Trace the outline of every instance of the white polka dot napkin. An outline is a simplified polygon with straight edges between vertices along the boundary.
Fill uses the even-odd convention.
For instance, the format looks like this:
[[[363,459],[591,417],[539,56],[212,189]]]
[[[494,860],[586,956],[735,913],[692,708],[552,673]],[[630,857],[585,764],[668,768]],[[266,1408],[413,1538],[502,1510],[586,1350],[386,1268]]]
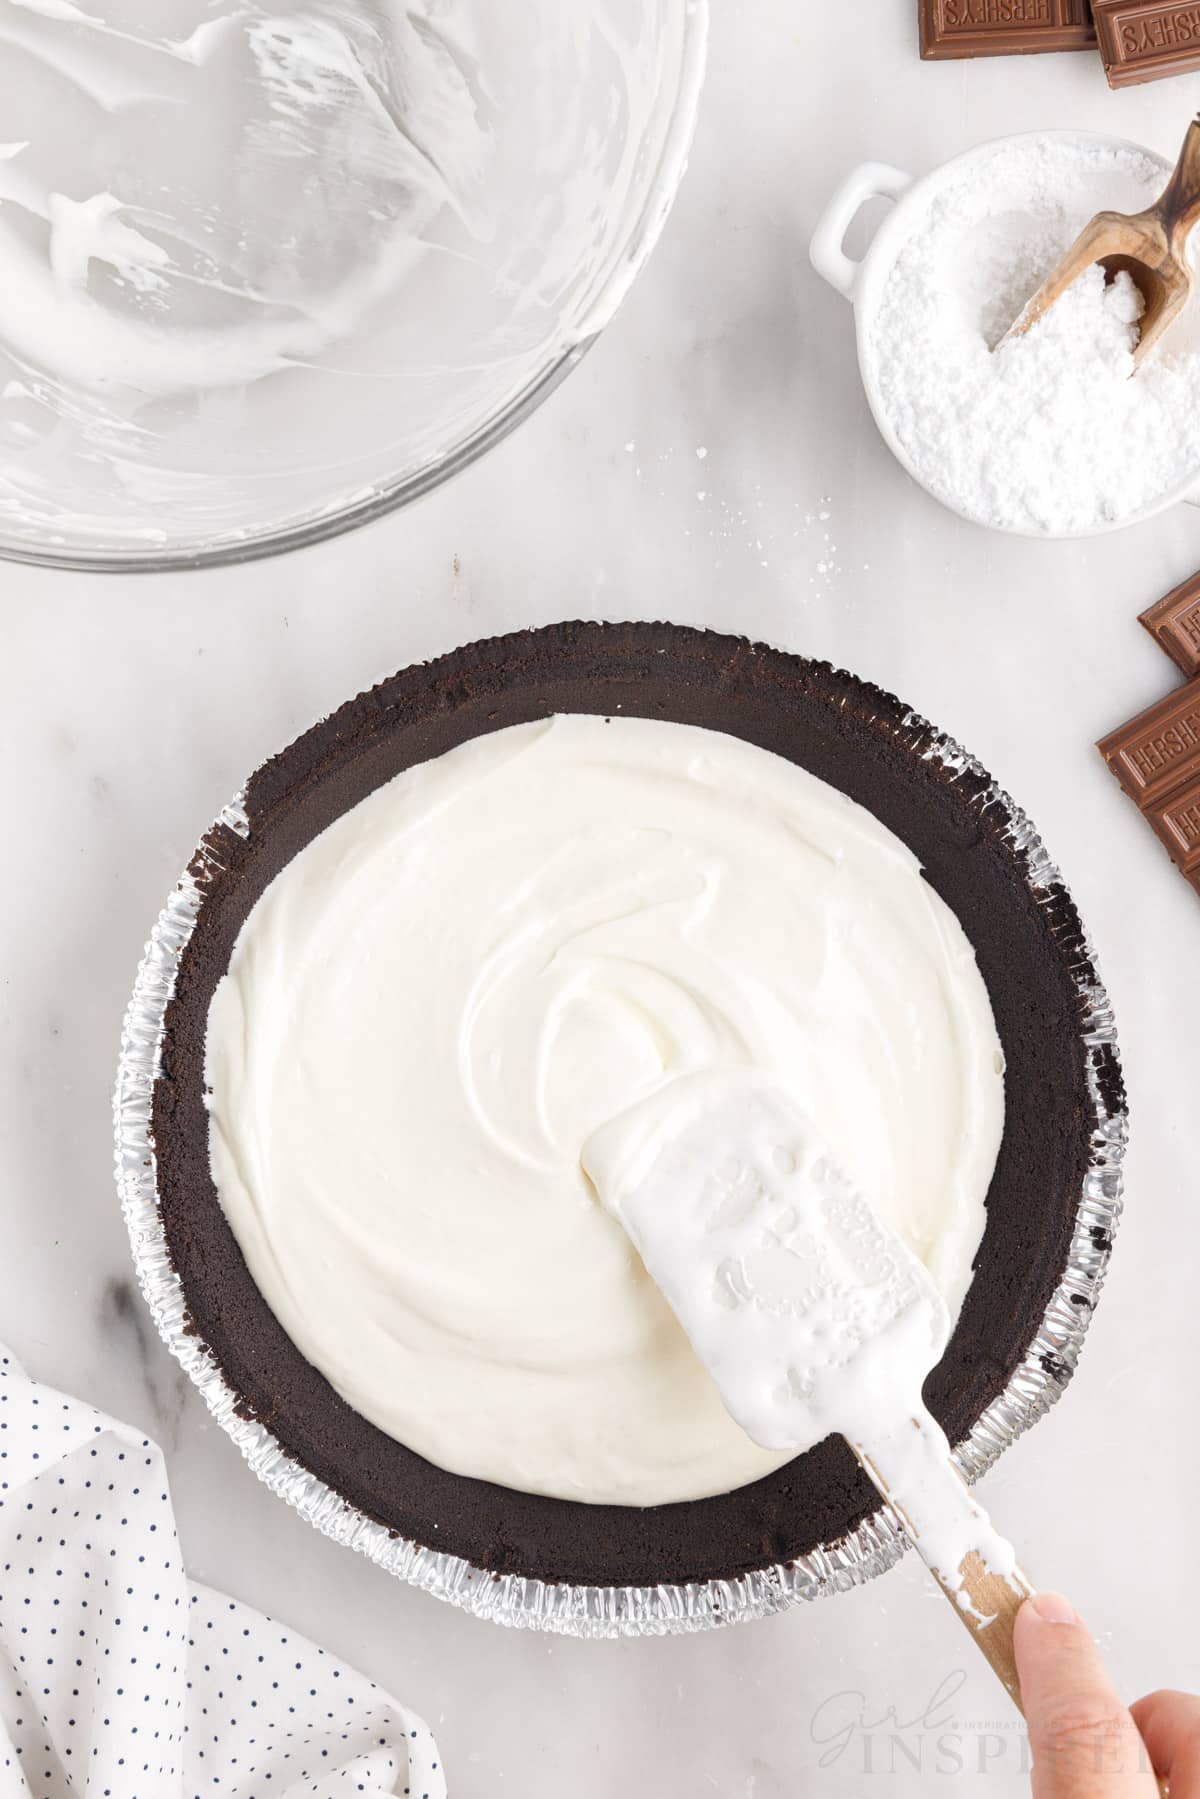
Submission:
[[[350,1799],[356,1795],[446,1799],[437,1746],[425,1725],[377,1687],[308,1641],[243,1605],[185,1579],[161,1454],[153,1443],[87,1406],[32,1381],[0,1348],[0,1799]]]

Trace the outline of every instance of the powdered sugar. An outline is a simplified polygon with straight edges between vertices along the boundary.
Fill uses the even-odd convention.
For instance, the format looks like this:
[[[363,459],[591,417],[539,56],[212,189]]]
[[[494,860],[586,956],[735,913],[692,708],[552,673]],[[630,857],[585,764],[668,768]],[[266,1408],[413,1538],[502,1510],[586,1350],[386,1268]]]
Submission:
[[[1039,533],[1083,532],[1134,517],[1200,468],[1200,360],[1189,310],[1168,348],[1134,377],[1132,360],[1141,298],[1126,275],[1107,285],[1098,265],[1081,278],[1034,329],[996,348],[1004,332],[1091,214],[1104,207],[1136,211],[1149,203],[1165,183],[1163,165],[1141,152],[1074,139],[1032,137],[1007,141],[972,161],[934,195],[888,272],[863,348],[878,385],[879,403],[918,479],[946,503],[984,524]]]

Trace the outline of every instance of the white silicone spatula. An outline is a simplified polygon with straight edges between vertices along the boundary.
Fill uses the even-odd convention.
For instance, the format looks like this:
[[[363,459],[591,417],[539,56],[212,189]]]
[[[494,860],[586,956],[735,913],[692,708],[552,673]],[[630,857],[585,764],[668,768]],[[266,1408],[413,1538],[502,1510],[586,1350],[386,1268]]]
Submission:
[[[925,1268],[844,1175],[802,1111],[777,1084],[747,1071],[680,1078],[597,1131],[584,1146],[583,1165],[603,1204],[620,1220],[712,1376],[730,1413],[755,1441],[772,1450],[806,1447],[840,1431],[916,1546],[1014,1700],[1021,1703],[1011,1639],[1015,1614],[1031,1589],[1009,1545],[995,1532],[956,1471],[945,1435],[921,1401],[922,1382],[941,1356],[951,1330],[947,1308]]]

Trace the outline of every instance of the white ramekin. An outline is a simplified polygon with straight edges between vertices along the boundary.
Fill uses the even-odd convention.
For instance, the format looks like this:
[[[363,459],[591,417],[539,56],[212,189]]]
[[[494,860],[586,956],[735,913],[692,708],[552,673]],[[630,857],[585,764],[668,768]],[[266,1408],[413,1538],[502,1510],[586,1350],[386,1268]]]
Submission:
[[[1063,130],[1022,134],[990,140],[964,152],[919,179],[883,162],[865,162],[851,171],[836,190],[819,219],[810,243],[810,259],[815,270],[854,307],[859,367],[865,393],[881,436],[908,474],[950,510],[976,524],[982,522],[931,489],[917,471],[888,419],[870,346],[874,320],[895,261],[921,223],[937,194],[992,157],[1004,145],[1033,139],[1113,150],[1132,150],[1160,165],[1166,178],[1172,165],[1157,153],[1126,139],[1095,133]],[[1013,526],[991,527],[1034,538],[1093,537],[1146,520],[1185,500],[1200,505],[1200,467],[1191,469],[1152,503],[1122,519],[1056,531]],[[864,256],[858,261],[845,254],[844,243],[849,226],[866,203],[879,197],[893,202],[892,209],[879,226]]]

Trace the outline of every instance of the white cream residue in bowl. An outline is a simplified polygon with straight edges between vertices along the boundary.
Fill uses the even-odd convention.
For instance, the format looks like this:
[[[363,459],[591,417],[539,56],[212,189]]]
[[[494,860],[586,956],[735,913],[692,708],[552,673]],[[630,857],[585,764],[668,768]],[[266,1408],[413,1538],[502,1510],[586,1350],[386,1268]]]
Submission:
[[[859,805],[789,763],[723,734],[665,722],[571,716],[497,732],[398,777],[335,822],[278,874],[248,917],[210,1009],[207,1044],[211,1161],[220,1199],[256,1282],[299,1349],[365,1417],[445,1469],[564,1498],[645,1505],[726,1492],[787,1459],[754,1446],[734,1423],[622,1230],[600,1207],[580,1165],[581,1147],[598,1126],[678,1075],[749,1066],[785,1080],[843,1163],[929,1268],[954,1315],[970,1281],[1003,1121],[1002,1061],[988,998],[967,938],[903,844]]]
[[[673,153],[697,34],[685,0],[529,0],[517,9],[464,0],[230,0],[208,8],[183,0],[0,0],[0,546],[31,553],[197,553],[311,525],[314,516],[353,509],[456,458],[475,437],[497,426],[560,360],[601,327],[659,219],[648,215]]]

